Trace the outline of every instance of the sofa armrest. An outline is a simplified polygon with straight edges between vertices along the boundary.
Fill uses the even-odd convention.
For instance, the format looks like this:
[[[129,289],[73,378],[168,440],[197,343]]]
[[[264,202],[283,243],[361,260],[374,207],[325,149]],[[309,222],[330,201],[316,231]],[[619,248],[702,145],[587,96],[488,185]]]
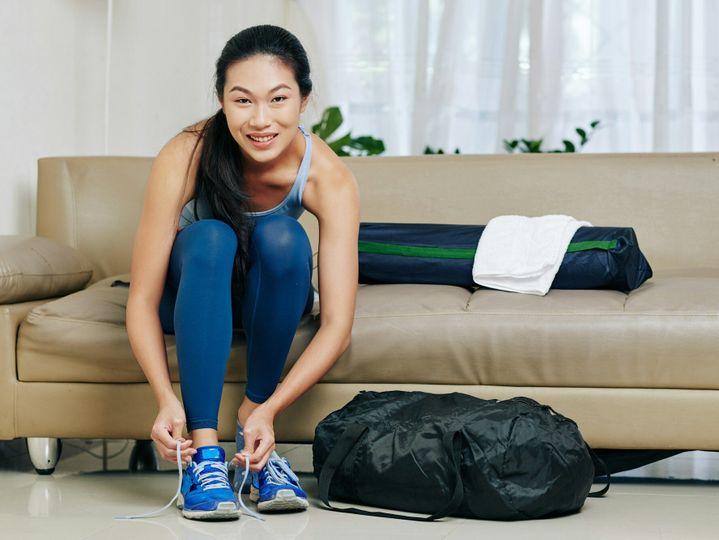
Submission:
[[[0,412],[0,441],[17,437],[15,422],[15,402],[17,382],[17,360],[16,350],[17,338],[20,325],[30,311],[36,307],[44,304],[45,300],[6,305],[0,305]]]
[[[93,272],[91,262],[76,249],[45,237],[22,235],[0,236],[0,304],[11,304],[62,296],[81,290],[92,277]]]

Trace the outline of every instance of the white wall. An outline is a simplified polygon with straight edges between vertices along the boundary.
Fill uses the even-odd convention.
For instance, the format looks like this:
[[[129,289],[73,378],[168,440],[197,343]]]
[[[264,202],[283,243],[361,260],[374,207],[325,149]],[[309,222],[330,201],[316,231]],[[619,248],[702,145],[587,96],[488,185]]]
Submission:
[[[38,156],[80,153],[99,153],[102,148],[102,122],[87,122],[93,117],[102,118],[102,70],[104,54],[93,46],[104,39],[104,10],[101,2],[14,1],[0,3],[0,71],[2,78],[0,89],[0,111],[3,128],[1,187],[3,196],[0,200],[0,234],[34,233],[36,160]],[[86,129],[75,129],[82,124]]]
[[[101,155],[105,153],[105,93],[107,0],[1,0],[0,5],[0,116],[3,126],[0,183],[0,234],[35,234],[37,158],[47,156],[72,155]],[[113,155],[154,156],[166,141],[183,127],[211,114],[218,107],[213,92],[214,63],[227,39],[245,27],[267,23],[283,26],[297,35],[307,50],[314,70],[313,43],[302,11],[290,0],[237,1],[233,0],[113,0],[113,14],[107,152]],[[318,91],[303,118],[304,122],[316,121],[324,107],[318,102]],[[314,75],[313,80],[317,88],[321,76]]]

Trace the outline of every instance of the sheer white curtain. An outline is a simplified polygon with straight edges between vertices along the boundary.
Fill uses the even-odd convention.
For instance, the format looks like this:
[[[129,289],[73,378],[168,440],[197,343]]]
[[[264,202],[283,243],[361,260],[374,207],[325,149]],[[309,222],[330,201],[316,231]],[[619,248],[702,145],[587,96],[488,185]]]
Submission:
[[[558,147],[564,138],[598,118],[604,125],[584,151],[717,151],[719,134],[719,0],[289,0],[120,0],[113,2],[110,54],[107,58],[107,1],[69,0],[13,0],[0,3],[0,32],[6,40],[0,50],[0,68],[5,75],[0,92],[0,105],[12,135],[5,146],[1,183],[6,195],[0,202],[0,235],[34,231],[36,164],[39,156],[104,154],[106,132],[108,153],[118,155],[155,155],[164,143],[183,126],[213,113],[217,106],[212,87],[213,65],[227,39],[245,27],[265,23],[281,25],[298,35],[311,59],[315,92],[302,121],[314,124],[326,106],[340,105],[346,120],[338,134],[371,135],[384,139],[387,155],[419,154],[428,146],[466,153],[503,152],[502,138],[545,137],[546,147]]]
[[[388,154],[420,154],[426,145],[451,151],[458,147],[464,153],[502,152],[502,138],[545,138],[545,148],[561,147],[563,137],[579,141],[574,129],[599,118],[603,126],[583,151],[606,152],[717,150],[719,135],[719,38],[714,27],[719,19],[719,3],[715,0],[511,0],[502,3],[489,0],[366,0],[362,2],[299,0],[299,5],[306,11],[321,50],[315,65],[327,76],[318,102],[339,105],[353,134],[371,134],[385,140]]]

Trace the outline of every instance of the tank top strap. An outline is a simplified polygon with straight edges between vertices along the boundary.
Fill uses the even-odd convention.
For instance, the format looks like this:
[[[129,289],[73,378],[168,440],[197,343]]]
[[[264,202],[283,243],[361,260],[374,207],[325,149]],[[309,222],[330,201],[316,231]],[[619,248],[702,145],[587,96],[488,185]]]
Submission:
[[[305,128],[303,124],[299,124],[299,127],[305,137],[306,144],[305,147],[305,151],[293,188],[296,191],[294,199],[297,208],[302,207],[302,198],[304,189],[308,179],[310,164],[311,164],[312,142],[311,133]]]

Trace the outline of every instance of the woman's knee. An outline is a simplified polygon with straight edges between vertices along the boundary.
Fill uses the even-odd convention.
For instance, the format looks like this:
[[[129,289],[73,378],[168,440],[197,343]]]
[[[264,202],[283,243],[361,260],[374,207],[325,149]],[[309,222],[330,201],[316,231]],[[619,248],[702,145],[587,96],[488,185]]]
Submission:
[[[219,264],[230,264],[234,261],[234,257],[237,249],[237,237],[233,229],[225,222],[215,219],[202,219],[191,224],[180,232],[176,240],[179,244],[183,264],[189,261],[206,265]]]
[[[253,250],[257,256],[262,258],[263,268],[269,266],[274,272],[283,273],[298,268],[303,269],[311,255],[311,246],[306,232],[301,224],[295,219],[288,216],[269,216],[256,223],[252,238]]]

